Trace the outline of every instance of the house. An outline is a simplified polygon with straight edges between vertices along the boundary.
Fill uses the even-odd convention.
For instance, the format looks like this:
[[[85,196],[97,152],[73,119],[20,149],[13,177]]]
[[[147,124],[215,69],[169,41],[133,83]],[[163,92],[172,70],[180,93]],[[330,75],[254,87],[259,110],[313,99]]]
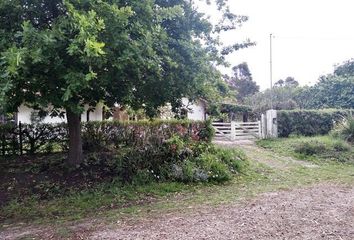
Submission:
[[[186,119],[198,121],[203,121],[207,119],[207,115],[206,110],[207,106],[206,101],[202,100],[198,100],[193,102],[189,101],[188,98],[182,98],[182,114]],[[81,116],[81,122],[94,121],[102,121],[105,119],[104,114],[104,106],[101,102],[94,108],[90,107],[87,105],[85,105],[85,110]],[[27,105],[22,104],[18,109],[15,120],[18,125],[20,122],[26,124],[30,124],[34,122],[34,119],[37,113],[37,111],[26,106]],[[135,120],[140,118],[134,117],[129,115],[124,107],[116,106],[113,110],[113,115],[111,120],[124,121]],[[62,117],[64,118],[58,116],[54,117],[48,115],[39,121],[42,123],[59,123],[66,122],[66,116]],[[175,117],[172,111],[171,105],[167,104],[164,108],[164,112],[160,115],[161,119],[171,119]]]
[[[103,104],[99,103],[95,108],[92,108],[87,105],[85,105],[85,110],[81,115],[81,120],[82,122],[93,121],[101,121],[104,119]],[[33,123],[35,116],[36,118],[37,111],[26,106],[26,105],[22,104],[18,109],[18,111],[16,115],[15,120],[17,124],[22,123],[29,124]],[[59,123],[66,122],[66,116],[62,117],[56,116],[58,117],[53,117],[48,115],[39,121],[42,123]]]
[[[202,100],[198,100],[193,102],[189,101],[188,98],[182,98],[182,108],[181,113],[182,117],[190,120],[199,121],[204,121],[208,118],[207,113],[207,105],[206,101]],[[129,114],[126,108],[117,105],[117,106],[113,108],[113,115],[112,120],[121,121],[127,121],[129,120],[134,121],[146,118],[147,117],[139,113],[137,114]],[[159,118],[165,120],[174,119],[176,114],[172,112],[172,108],[171,104],[167,104],[164,106],[159,108],[160,115]]]
[[[203,121],[207,120],[208,117],[207,112],[207,103],[206,101],[201,99],[194,101],[191,102],[188,98],[182,98],[182,101],[183,107],[185,110],[186,118],[190,120],[199,121]]]
[[[198,121],[203,121],[207,120],[208,117],[207,112],[207,102],[204,100],[200,99],[195,101],[191,101],[187,98],[182,98],[182,104],[181,117],[191,120]],[[170,119],[174,118],[174,113],[172,112],[172,108],[170,104],[168,104],[160,109],[161,114],[160,117],[162,119]]]

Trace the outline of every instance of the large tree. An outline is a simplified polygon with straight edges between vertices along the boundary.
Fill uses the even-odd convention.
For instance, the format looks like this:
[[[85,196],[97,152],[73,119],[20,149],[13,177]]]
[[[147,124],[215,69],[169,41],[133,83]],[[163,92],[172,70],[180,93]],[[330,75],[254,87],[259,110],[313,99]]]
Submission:
[[[236,98],[239,102],[243,103],[246,97],[254,94],[258,92],[259,92],[259,87],[255,81],[253,81],[252,75],[249,68],[247,63],[245,62],[244,62],[232,68],[233,72],[233,76],[229,77],[225,77],[230,87],[236,91]]]
[[[354,109],[354,76],[344,76],[329,75],[321,77],[318,83],[312,87],[308,88],[302,92],[302,95],[311,96],[311,98],[304,105],[305,108],[312,109],[331,108],[335,108]],[[298,98],[301,99],[301,94]]]
[[[276,87],[274,88],[265,90],[265,91],[257,93],[253,95],[246,98],[245,101],[246,104],[252,107],[253,110],[259,112],[263,112],[270,109],[283,110],[291,110],[297,108],[298,104],[295,99],[301,89],[302,88],[296,87]]]
[[[351,60],[346,61],[343,63],[336,66],[334,71],[334,75],[343,77],[348,76],[354,76],[354,59],[349,59]]]
[[[301,107],[309,109],[330,108],[339,108],[354,109],[354,60],[349,60],[336,66],[334,72],[325,76],[321,76],[318,81],[314,86],[305,88],[300,91],[297,97],[297,101]]]
[[[86,103],[94,106],[101,100],[110,107],[115,103],[130,105],[134,108],[144,108],[150,114],[154,114],[157,108],[169,101],[175,108],[180,104],[179,100],[184,96],[198,96],[220,79],[220,74],[215,69],[215,64],[224,64],[223,55],[250,45],[249,41],[225,47],[218,39],[218,34],[223,31],[234,29],[248,18],[231,13],[224,0],[216,0],[217,6],[223,17],[218,25],[213,26],[204,15],[198,12],[191,1],[183,0],[10,0],[0,0],[0,46],[1,58],[0,99],[6,103],[6,111],[16,111],[19,106],[24,103],[33,108],[46,110],[50,107],[50,114],[66,114],[69,130],[69,162],[76,165],[82,161],[82,151],[80,117]]]
[[[298,87],[299,85],[298,81],[297,81],[292,77],[288,76],[285,80],[281,79],[277,81],[274,85],[276,87]]]

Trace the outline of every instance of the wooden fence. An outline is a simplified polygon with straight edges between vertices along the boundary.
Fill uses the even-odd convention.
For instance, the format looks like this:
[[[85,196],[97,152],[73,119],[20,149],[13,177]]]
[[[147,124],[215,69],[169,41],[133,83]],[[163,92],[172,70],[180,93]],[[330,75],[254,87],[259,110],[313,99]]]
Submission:
[[[215,130],[215,135],[216,139],[222,139],[234,141],[235,140],[252,139],[261,138],[262,134],[261,122],[259,121],[257,122],[215,122],[214,121],[213,126]]]

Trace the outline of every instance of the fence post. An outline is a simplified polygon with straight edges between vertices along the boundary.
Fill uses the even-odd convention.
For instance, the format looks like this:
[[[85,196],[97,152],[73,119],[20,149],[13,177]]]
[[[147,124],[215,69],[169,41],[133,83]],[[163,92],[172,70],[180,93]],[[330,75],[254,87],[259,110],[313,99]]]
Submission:
[[[262,128],[261,122],[262,121],[258,121],[258,132],[259,138],[262,138],[262,129],[261,126]]]
[[[263,114],[261,116],[261,124],[262,130],[260,131],[262,131],[261,135],[262,139],[266,139],[267,137],[267,125],[266,116],[267,115]]]
[[[232,121],[231,122],[231,139],[233,142],[236,138],[236,122]]]
[[[267,138],[277,138],[278,136],[277,129],[278,131],[277,122],[277,111],[275,110],[269,110],[266,112],[267,130]]]
[[[22,130],[22,124],[20,120],[19,125],[19,142],[20,154],[22,157],[23,153],[23,145]]]

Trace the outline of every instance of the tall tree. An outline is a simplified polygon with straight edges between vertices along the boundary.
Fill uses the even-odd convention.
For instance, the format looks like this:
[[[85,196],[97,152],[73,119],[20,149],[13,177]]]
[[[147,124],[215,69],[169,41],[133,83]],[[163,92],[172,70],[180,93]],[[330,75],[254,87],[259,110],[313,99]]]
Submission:
[[[216,0],[217,6],[223,17],[219,24],[213,26],[203,14],[199,13],[190,1],[179,0],[26,0],[0,0],[0,50],[1,54],[0,83],[0,99],[5,102],[7,111],[17,111],[18,106],[24,103],[33,108],[46,110],[51,105],[51,115],[58,115],[64,108],[69,128],[69,163],[78,165],[82,160],[82,149],[80,119],[85,104],[95,105],[101,100],[110,107],[116,103],[129,105],[135,108],[144,108],[152,116],[159,107],[169,102],[177,108],[183,96],[196,96],[201,95],[221,78],[220,73],[213,66],[224,63],[224,55],[253,44],[248,40],[228,46],[223,45],[218,39],[218,34],[224,31],[236,29],[239,24],[247,20],[246,17],[232,14],[226,4],[226,0]]]
[[[246,98],[245,101],[246,104],[252,107],[253,110],[259,112],[263,112],[272,108],[279,110],[290,110],[294,109],[298,107],[298,105],[295,99],[300,89],[301,88],[285,87],[274,87],[276,88],[266,90],[262,92],[257,93]]]
[[[354,59],[351,59],[341,64],[336,66],[334,71],[334,75],[339,76],[345,77],[354,76]]]
[[[281,79],[277,81],[274,85],[274,86],[279,87],[298,87],[299,85],[298,81],[297,81],[292,77],[288,76],[285,80]]]
[[[243,103],[245,98],[258,92],[259,92],[259,87],[255,81],[253,81],[252,75],[246,62],[245,62],[233,67],[233,75],[230,79],[230,77],[226,77],[226,80],[231,88],[237,91],[236,95],[236,99],[240,102]]]
[[[347,61],[342,64],[336,66],[334,72],[325,76],[321,76],[318,81],[314,86],[305,88],[298,93],[297,100],[300,106],[308,109],[331,108],[354,108],[354,60],[352,59]]]
[[[333,75],[326,76],[322,76],[317,84],[312,87],[308,88],[303,94],[304,94],[312,97],[305,105],[305,107],[310,109],[329,108],[337,108],[354,109],[354,76],[350,76],[344,77]]]

